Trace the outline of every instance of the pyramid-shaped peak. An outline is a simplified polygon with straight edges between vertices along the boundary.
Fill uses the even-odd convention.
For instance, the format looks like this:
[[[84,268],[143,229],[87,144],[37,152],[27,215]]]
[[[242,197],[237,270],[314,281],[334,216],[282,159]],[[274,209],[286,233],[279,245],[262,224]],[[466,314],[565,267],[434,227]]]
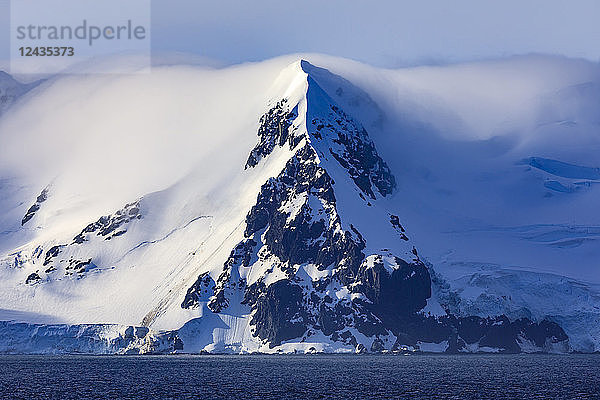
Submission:
[[[392,193],[396,185],[395,179],[386,163],[378,154],[375,145],[362,121],[370,113],[379,116],[377,107],[368,95],[347,80],[323,68],[315,66],[304,60],[299,60],[289,66],[286,72],[292,71],[299,66],[304,73],[293,75],[293,80],[286,89],[284,97],[277,97],[260,119],[258,133],[259,141],[250,153],[245,168],[252,168],[279,147],[286,147],[293,152],[298,151],[305,144],[311,147],[319,159],[320,166],[328,170],[341,168],[346,171],[341,179],[350,179],[361,193],[365,203],[369,202],[367,198],[374,200],[379,196],[384,197]]]

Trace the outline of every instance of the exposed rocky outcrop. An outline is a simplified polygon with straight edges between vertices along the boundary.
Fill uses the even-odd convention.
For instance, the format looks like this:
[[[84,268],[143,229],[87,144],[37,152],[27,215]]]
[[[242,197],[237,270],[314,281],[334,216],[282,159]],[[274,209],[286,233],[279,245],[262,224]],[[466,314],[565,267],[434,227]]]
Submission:
[[[58,270],[60,262],[65,263],[64,269],[66,275],[76,274],[81,275],[96,267],[91,258],[84,258],[82,259],[78,256],[68,255],[68,251],[75,247],[80,246],[94,237],[101,238],[107,241],[127,233],[127,225],[133,221],[142,218],[139,201],[136,202],[128,204],[123,208],[111,215],[103,216],[96,221],[86,226],[80,233],[76,235],[71,243],[58,244],[51,247],[45,252],[44,257],[43,266],[47,267],[44,273],[51,273]]]
[[[249,155],[245,168],[255,167],[261,159],[270,154],[276,146],[282,146],[288,142],[290,149],[294,148],[298,143],[300,138],[294,136],[294,132],[290,129],[293,121],[298,115],[298,107],[289,110],[286,99],[283,99],[261,117],[258,132],[259,142]]]
[[[307,128],[311,137],[319,141],[324,141],[329,146],[327,150],[347,172],[349,176],[363,193],[372,199],[376,198],[375,191],[379,192],[384,197],[392,193],[396,185],[395,179],[385,161],[379,157],[374,145],[365,129],[336,105],[329,105],[329,108],[313,115]],[[326,96],[315,82],[309,88],[308,96],[317,96],[322,97]],[[316,90],[316,94],[310,93]]]
[[[280,280],[267,287],[263,284],[257,284],[248,291],[246,302],[251,302],[254,310],[251,322],[256,328],[254,334],[269,343],[271,347],[278,345],[283,341],[301,337],[307,330],[306,324],[308,317],[304,305],[304,294],[301,287],[286,280]]]
[[[35,203],[28,209],[26,213],[22,219],[21,224],[23,226],[34,217],[36,213],[40,208],[42,203],[47,200],[48,196],[49,187],[45,187],[42,191],[37,197]]]
[[[202,273],[198,278],[194,284],[188,289],[185,297],[183,303],[182,301],[181,307],[186,309],[193,308],[197,308],[201,301],[208,301],[215,291],[215,283],[212,279],[208,273]]]
[[[126,230],[123,226],[133,220],[142,218],[140,211],[139,201],[127,205],[122,209],[117,211],[115,214],[111,215],[103,216],[95,222],[88,225],[73,239],[73,243],[81,244],[87,240],[89,236],[93,234],[104,237],[105,240],[110,240],[125,233]]]
[[[25,284],[33,284],[38,282],[42,279],[41,278],[37,272],[35,272],[30,274],[29,274],[25,282]]]

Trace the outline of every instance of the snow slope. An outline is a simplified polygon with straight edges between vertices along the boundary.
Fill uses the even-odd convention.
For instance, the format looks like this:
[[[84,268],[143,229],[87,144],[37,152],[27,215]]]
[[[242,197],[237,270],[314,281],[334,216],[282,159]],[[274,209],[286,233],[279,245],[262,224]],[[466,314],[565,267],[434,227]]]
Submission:
[[[297,150],[288,146],[270,146],[251,169],[247,158],[257,143],[262,116],[284,99],[297,109],[289,124],[294,136],[308,135],[323,167],[335,180],[335,215],[320,198],[299,192],[281,207],[292,222],[305,204],[341,218],[340,230],[352,231],[349,223],[366,238],[365,254],[398,256],[410,263],[413,245],[430,267],[433,294],[423,312],[438,315],[521,318],[555,321],[567,334],[571,350],[600,351],[600,274],[598,270],[600,223],[595,209],[599,203],[600,128],[600,70],[598,65],[578,60],[536,56],[464,65],[388,70],[319,55],[298,55],[221,69],[184,66],[157,67],[149,74],[125,76],[72,76],[51,78],[0,119],[0,319],[32,323],[145,325],[157,330],[177,330],[186,351],[311,351],[347,351],[356,349],[319,332],[304,341],[285,342],[274,348],[256,336],[255,310],[241,292],[231,291],[227,310],[215,313],[208,306],[232,250],[247,238],[246,218],[256,204],[264,183],[280,174]],[[348,160],[351,156],[339,142],[315,139],[311,120],[332,118],[324,111],[334,103],[365,130],[396,181],[391,193],[373,190],[373,200],[330,150]],[[274,259],[252,259],[252,267],[239,267],[239,277],[249,285],[261,281],[269,285],[287,278],[284,270],[273,268]],[[295,277],[308,284],[339,273],[307,263],[296,267]],[[208,287],[191,308],[181,307],[190,289],[204,273]],[[356,300],[347,288],[331,287],[328,293],[341,302]],[[352,327],[352,335],[369,350],[375,341]],[[449,344],[421,341],[421,349],[447,349]],[[403,231],[388,221],[395,214]],[[393,273],[395,262],[384,262],[389,274]],[[390,330],[388,349],[397,338]],[[405,231],[409,241],[398,239]]]

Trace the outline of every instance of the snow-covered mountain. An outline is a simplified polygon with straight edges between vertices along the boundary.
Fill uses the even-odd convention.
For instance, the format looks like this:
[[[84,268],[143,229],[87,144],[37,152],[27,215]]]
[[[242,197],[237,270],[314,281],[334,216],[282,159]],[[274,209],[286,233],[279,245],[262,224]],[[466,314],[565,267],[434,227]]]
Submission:
[[[7,109],[20,97],[39,84],[40,81],[29,83],[21,83],[8,74],[0,70],[0,115]]]
[[[179,66],[157,67],[150,74],[54,77],[0,119],[0,321],[0,352],[287,352],[342,351],[555,352],[600,350],[600,299],[598,198],[600,67],[584,61],[535,56],[467,65],[387,70],[318,55],[304,55],[220,69]]]

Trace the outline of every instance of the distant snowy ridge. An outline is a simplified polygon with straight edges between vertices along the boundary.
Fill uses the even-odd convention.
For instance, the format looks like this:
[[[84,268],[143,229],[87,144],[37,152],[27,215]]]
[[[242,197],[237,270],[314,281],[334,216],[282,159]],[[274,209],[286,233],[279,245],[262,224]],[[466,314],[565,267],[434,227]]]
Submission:
[[[18,98],[22,96],[30,90],[37,86],[40,82],[35,82],[26,84],[24,83],[20,83],[7,73],[0,71],[0,115],[8,109]]]

